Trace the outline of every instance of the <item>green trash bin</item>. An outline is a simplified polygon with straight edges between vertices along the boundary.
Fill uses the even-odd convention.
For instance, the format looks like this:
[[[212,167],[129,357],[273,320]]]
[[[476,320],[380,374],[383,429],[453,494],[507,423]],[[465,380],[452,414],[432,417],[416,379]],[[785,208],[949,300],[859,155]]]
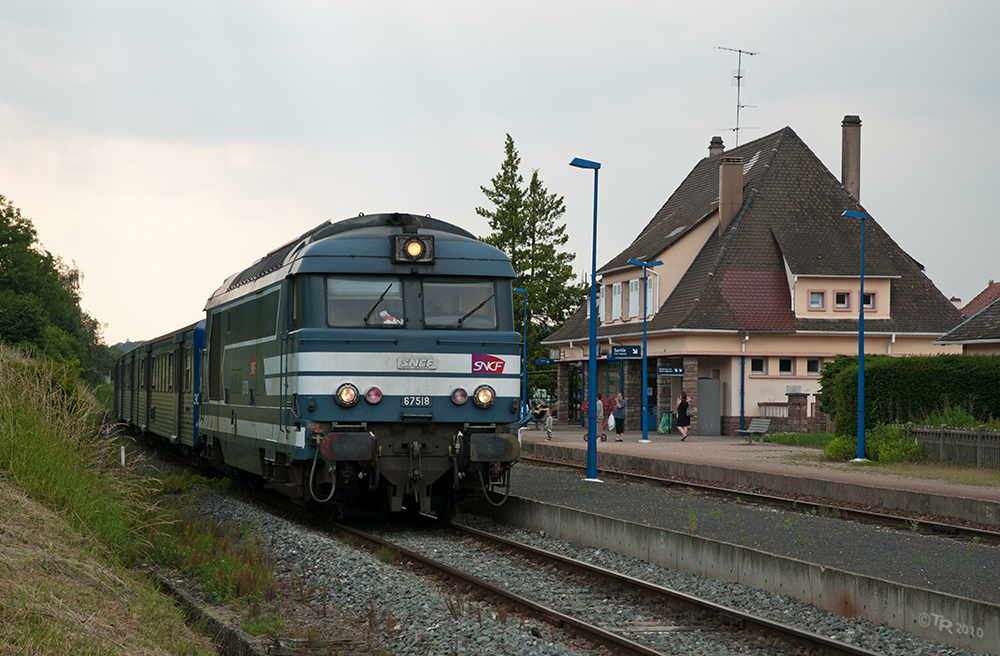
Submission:
[[[673,412],[664,412],[661,420],[657,429],[657,434],[669,434],[672,428],[672,424]]]

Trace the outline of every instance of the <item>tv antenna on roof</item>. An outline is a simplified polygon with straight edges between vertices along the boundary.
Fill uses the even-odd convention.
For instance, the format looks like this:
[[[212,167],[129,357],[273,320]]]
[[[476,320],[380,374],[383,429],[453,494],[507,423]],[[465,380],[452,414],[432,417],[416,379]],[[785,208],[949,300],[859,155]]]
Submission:
[[[751,107],[755,108],[757,106],[745,105],[741,104],[740,94],[740,90],[744,83],[744,73],[742,67],[742,55],[746,55],[751,56],[761,54],[758,52],[752,52],[743,50],[724,47],[718,47],[718,49],[736,52],[738,53],[738,68],[734,71],[733,78],[733,85],[737,87],[736,122],[736,128],[729,128],[735,132],[736,146],[740,145],[739,144],[740,116],[740,110],[745,107]]]

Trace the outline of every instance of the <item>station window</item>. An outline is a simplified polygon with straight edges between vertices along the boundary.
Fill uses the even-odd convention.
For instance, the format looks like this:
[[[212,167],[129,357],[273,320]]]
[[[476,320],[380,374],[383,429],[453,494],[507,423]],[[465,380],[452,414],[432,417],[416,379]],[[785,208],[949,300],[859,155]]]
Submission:
[[[751,375],[766,375],[767,372],[766,367],[766,359],[762,358],[751,358]]]
[[[820,371],[820,359],[807,359],[807,375],[819,375]]]
[[[872,311],[876,310],[876,292],[865,292],[863,296],[863,306],[864,310]]]
[[[840,310],[846,310],[851,308],[851,292],[847,291],[837,291],[835,294],[835,309]]]
[[[825,309],[825,291],[810,291],[809,296],[809,306],[810,310],[821,310]]]
[[[779,373],[782,375],[794,375],[794,360],[789,358],[780,358],[779,361]]]

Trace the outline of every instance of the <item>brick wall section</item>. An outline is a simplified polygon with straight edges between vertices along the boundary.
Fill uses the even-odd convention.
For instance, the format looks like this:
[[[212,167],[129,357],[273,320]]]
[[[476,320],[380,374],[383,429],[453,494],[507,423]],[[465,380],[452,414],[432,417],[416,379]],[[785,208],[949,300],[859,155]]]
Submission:
[[[657,375],[656,380],[656,401],[658,410],[657,415],[657,425],[665,412],[674,411],[674,402],[671,395],[671,377]],[[656,360],[656,368],[670,366],[668,358],[660,356]],[[655,426],[649,430],[657,430]]]
[[[787,394],[789,406],[788,407],[788,431],[800,433],[809,431],[808,402],[808,394],[798,393]]]
[[[698,400],[697,400],[698,358],[693,356],[683,356],[683,363],[684,370],[683,381],[683,390],[688,394],[692,415],[689,430],[689,435],[697,435]]]
[[[571,400],[569,397],[569,371],[570,367],[568,362],[559,361],[557,364],[557,402],[556,404],[557,412],[553,422],[557,424],[568,424],[570,414],[569,409]]]
[[[625,431],[641,431],[642,391],[642,360],[625,360],[624,398],[626,402],[626,418]]]

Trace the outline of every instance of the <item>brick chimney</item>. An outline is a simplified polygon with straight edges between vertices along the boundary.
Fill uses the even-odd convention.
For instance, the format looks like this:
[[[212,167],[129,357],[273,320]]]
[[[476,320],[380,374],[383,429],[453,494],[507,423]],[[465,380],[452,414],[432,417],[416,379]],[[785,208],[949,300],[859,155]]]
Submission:
[[[743,204],[743,161],[742,157],[722,156],[720,161],[719,176],[719,234],[722,235]]]
[[[841,181],[846,190],[853,196],[855,200],[860,201],[861,119],[857,116],[849,115],[844,117],[842,124],[842,176]]]
[[[719,136],[714,136],[711,140],[709,146],[709,157],[714,157],[720,155],[724,152],[724,146],[722,138]]]

